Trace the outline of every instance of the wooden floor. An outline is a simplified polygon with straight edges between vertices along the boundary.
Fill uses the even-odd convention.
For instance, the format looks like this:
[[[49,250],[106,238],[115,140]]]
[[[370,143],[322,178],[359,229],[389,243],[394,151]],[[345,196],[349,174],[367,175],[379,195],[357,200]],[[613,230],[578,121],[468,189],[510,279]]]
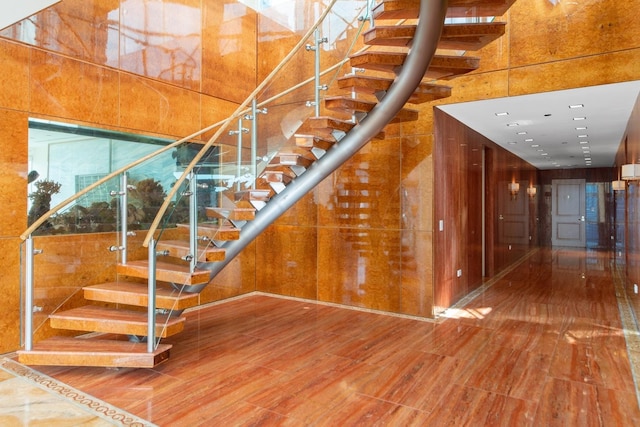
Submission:
[[[427,322],[258,295],[247,297],[188,314],[185,331],[164,341],[174,345],[169,361],[152,370],[41,367],[40,371],[144,419],[162,426],[318,425],[323,426],[435,426],[458,425],[485,426],[640,426],[640,412],[624,337],[607,252],[539,250],[463,307],[448,311],[446,320]]]

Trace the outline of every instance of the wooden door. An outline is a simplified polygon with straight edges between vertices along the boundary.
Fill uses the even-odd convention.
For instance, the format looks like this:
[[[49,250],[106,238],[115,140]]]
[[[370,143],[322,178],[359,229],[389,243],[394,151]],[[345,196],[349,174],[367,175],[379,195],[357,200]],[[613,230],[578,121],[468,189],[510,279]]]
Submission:
[[[585,232],[585,216],[586,212],[585,193],[585,179],[562,179],[562,180],[552,180],[552,246],[580,247],[585,247],[586,243]]]
[[[498,197],[498,229],[499,243],[508,245],[508,250],[511,250],[511,245],[529,245],[529,214],[528,197],[525,191],[528,185],[528,181],[518,182],[520,189],[516,194],[510,194],[507,189],[508,182],[503,182],[499,184]]]

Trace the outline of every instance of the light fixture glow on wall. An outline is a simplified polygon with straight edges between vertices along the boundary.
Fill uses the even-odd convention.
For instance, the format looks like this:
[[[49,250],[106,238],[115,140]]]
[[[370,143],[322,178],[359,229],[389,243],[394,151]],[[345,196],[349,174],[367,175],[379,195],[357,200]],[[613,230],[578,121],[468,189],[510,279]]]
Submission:
[[[623,191],[626,189],[626,185],[625,181],[621,180],[614,180],[616,181],[612,181],[611,186],[612,184],[612,190],[617,191]]]
[[[508,183],[508,190],[511,196],[515,198],[517,195],[519,191],[519,183],[515,182],[510,182],[512,183]]]
[[[536,196],[537,192],[537,188],[532,186],[527,188],[527,193],[529,196],[529,197],[533,199]]]
[[[622,169],[621,176],[622,180],[640,180],[640,164],[625,164],[627,165],[622,165]]]
[[[618,179],[613,181],[612,181],[611,185],[613,191],[625,191],[626,189],[626,182],[620,179],[621,172],[619,168],[618,170]]]

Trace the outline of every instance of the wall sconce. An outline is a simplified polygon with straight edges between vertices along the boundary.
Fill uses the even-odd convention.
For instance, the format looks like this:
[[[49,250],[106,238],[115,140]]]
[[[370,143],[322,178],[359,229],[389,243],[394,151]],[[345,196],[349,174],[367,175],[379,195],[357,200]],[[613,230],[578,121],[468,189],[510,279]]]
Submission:
[[[622,169],[621,176],[622,180],[640,180],[640,164],[625,164],[627,165],[622,165]]]
[[[515,182],[510,182],[512,183],[508,183],[508,190],[513,199],[514,198],[515,198],[519,192],[519,183]]]
[[[625,181],[621,180],[616,180],[611,182],[612,190],[615,191],[625,191],[626,187],[626,185]]]
[[[535,198],[535,197],[537,193],[537,188],[532,186],[527,188],[527,193],[531,199]]]

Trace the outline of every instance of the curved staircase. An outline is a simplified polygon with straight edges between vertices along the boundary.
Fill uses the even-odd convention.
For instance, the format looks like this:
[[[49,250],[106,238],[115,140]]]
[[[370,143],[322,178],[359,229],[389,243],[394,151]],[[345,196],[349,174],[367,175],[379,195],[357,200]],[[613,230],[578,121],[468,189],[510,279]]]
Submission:
[[[441,8],[440,2],[425,2],[421,5],[419,0],[381,1],[372,12],[377,25],[363,34],[365,45],[388,48],[388,51],[368,51],[350,56],[351,67],[372,71],[370,74],[351,74],[338,79],[337,85],[348,94],[324,99],[324,110],[336,114],[309,118],[305,121],[292,139],[295,144],[281,149],[257,178],[254,189],[223,193],[219,206],[205,209],[209,222],[198,226],[198,263],[195,269],[190,267],[191,247],[186,237],[190,231],[184,226],[183,237],[158,242],[154,250],[162,256],[155,269],[156,286],[155,305],[158,311],[155,330],[157,337],[167,337],[182,332],[185,320],[182,310],[199,305],[198,294],[223,267],[288,208],[352,156],[371,139],[384,139],[385,124],[419,120],[418,111],[403,105],[425,103],[451,96],[451,88],[433,80],[448,80],[478,69],[480,59],[463,55],[433,55],[437,44],[430,40],[418,42],[416,35],[441,34],[436,47],[445,50],[477,50],[504,34],[505,24],[498,22],[446,23],[440,32],[443,16],[421,18],[418,25],[385,25],[391,20],[415,20],[421,13]],[[152,353],[143,341],[147,330],[147,312],[141,309],[149,304],[148,287],[139,280],[149,278],[149,261],[130,261],[117,266],[118,275],[130,277],[131,281],[110,282],[83,288],[84,298],[94,304],[55,313],[49,317],[51,328],[94,333],[74,338],[55,337],[35,343],[32,349],[18,352],[20,362],[32,365],[51,365],[152,367],[168,359],[171,345],[159,344]],[[502,16],[515,0],[449,0],[445,15],[450,18]],[[412,58],[413,51],[421,44],[429,51],[429,42],[433,47],[428,58]],[[437,29],[420,29],[423,21],[437,22]],[[345,189],[343,203],[349,204],[348,195],[357,190]],[[423,67],[419,73],[410,69],[421,62]]]

